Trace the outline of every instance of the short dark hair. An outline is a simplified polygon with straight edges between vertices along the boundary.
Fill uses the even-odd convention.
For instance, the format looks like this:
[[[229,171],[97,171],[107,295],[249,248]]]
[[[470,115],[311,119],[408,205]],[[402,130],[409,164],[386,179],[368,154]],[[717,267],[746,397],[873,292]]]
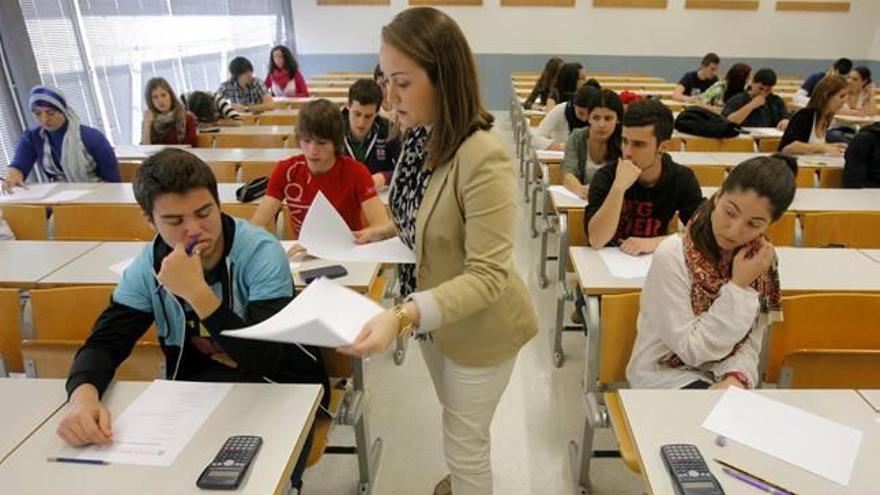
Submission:
[[[594,87],[586,84],[577,89],[577,90],[572,98],[571,102],[576,106],[583,108],[588,108],[589,103],[593,95],[597,94],[601,92],[601,90]]]
[[[154,203],[159,196],[169,193],[183,194],[198,188],[206,188],[218,204],[220,203],[216,178],[208,165],[197,156],[182,149],[166,148],[144,160],[135,175],[132,186],[136,200],[145,215],[152,218]]]
[[[324,98],[308,102],[300,110],[296,127],[296,134],[298,138],[311,138],[324,139],[332,141],[337,155],[341,154],[343,149],[343,118],[338,106]]]
[[[636,101],[630,104],[625,111],[623,118],[623,127],[641,127],[650,125],[653,126],[654,135],[658,143],[669,140],[672,136],[673,130],[673,119],[672,112],[662,103],[658,100],[649,98]]]
[[[248,72],[253,72],[253,66],[247,58],[239,56],[232,59],[229,64],[229,71],[233,79],[236,79],[240,76]]]
[[[839,75],[844,75],[848,74],[851,70],[853,66],[853,62],[847,58],[840,58],[833,63],[833,68]]]
[[[189,111],[194,114],[199,123],[215,123],[219,118],[219,111],[214,96],[207,92],[203,91],[193,91],[187,96],[183,97],[184,106]]]
[[[763,84],[763,85],[772,87],[776,85],[777,81],[777,77],[776,72],[769,68],[762,68],[756,71],[752,79],[753,82]]]
[[[712,64],[720,64],[720,58],[715,52],[710,52],[703,56],[701,63],[701,67],[705,67]]]
[[[585,86],[589,86],[599,90],[603,89],[600,83],[597,79],[593,78],[590,78],[585,82]]]
[[[362,105],[376,105],[377,109],[381,106],[383,98],[382,88],[373,80],[364,78],[356,80],[349,89],[348,96],[348,104],[356,101]]]

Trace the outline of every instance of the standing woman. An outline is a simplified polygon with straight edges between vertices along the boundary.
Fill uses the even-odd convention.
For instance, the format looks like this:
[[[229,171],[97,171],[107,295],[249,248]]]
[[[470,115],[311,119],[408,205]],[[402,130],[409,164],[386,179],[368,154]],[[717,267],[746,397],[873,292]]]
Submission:
[[[826,135],[835,115],[846,102],[848,84],[844,76],[830,75],[822,78],[814,88],[807,106],[794,114],[779,144],[779,150],[788,154],[826,154],[836,156],[842,155],[846,149],[846,143],[829,143],[826,139]]]
[[[415,251],[416,264],[401,266],[401,291],[406,301],[369,320],[353,345],[343,350],[364,356],[385,351],[398,335],[416,334],[443,410],[444,452],[451,474],[437,485],[434,494],[487,495],[493,493],[490,454],[490,425],[501,396],[507,386],[520,348],[537,333],[537,319],[528,293],[514,266],[512,255],[517,213],[513,162],[501,143],[490,131],[494,118],[482,107],[473,55],[458,25],[441,11],[429,7],[404,10],[383,28],[379,62],[389,81],[388,95],[407,131],[404,147],[392,181],[390,199],[393,223],[356,232],[358,242],[371,242],[398,236]]]
[[[104,135],[96,129],[80,124],[80,119],[73,109],[69,108],[64,95],[59,89],[46,86],[36,86],[30,91],[29,104],[38,126],[24,132],[18,142],[14,156],[2,181],[2,192],[11,193],[13,188],[22,186],[30,176],[32,182],[121,182],[118,164],[113,148]]]
[[[278,45],[272,49],[265,85],[271,91],[274,96],[305,97],[309,97],[309,91],[305,80],[298,68],[298,64],[291,51],[286,47],[282,45]]]
[[[554,84],[561,68],[565,62],[560,58],[554,57],[549,59],[544,68],[531,93],[522,106],[526,109],[531,109],[536,101],[540,99],[540,106],[545,107],[549,101],[550,91]]]
[[[170,85],[164,78],[156,77],[149,80],[145,92],[145,99],[148,107],[143,119],[141,144],[166,144],[171,145],[184,144],[196,147],[198,122],[192,113],[187,112],[183,104],[177,97]]]

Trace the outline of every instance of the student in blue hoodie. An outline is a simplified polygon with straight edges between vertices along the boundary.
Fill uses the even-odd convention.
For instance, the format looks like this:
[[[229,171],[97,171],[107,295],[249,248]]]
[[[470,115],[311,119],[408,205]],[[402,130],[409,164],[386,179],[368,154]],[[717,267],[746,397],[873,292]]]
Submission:
[[[221,213],[216,180],[208,166],[196,156],[179,149],[165,149],[144,161],[133,182],[135,196],[156,236],[125,271],[106,310],[99,317],[92,332],[74,359],[66,385],[70,400],[57,433],[71,446],[112,443],[110,412],[100,401],[116,370],[155,321],[159,340],[166,359],[166,379],[217,382],[251,382],[320,383],[329,386],[319,350],[295,345],[223,337],[224,330],[246,327],[271,317],[286,306],[294,297],[294,286],[285,251],[273,236],[245,221]],[[310,448],[307,444],[291,477],[297,489]]]

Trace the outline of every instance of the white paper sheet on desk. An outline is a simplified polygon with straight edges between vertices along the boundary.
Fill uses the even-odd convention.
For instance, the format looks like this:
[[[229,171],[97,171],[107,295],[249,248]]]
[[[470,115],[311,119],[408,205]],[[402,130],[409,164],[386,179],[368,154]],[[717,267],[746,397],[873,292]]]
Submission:
[[[539,160],[562,160],[564,157],[564,151],[554,150],[537,150],[536,153]]]
[[[861,389],[857,391],[872,408],[880,414],[880,390],[867,390]]]
[[[383,241],[361,245],[355,244],[352,233],[342,217],[323,194],[319,192],[310,206],[303,223],[298,240],[299,244],[306,248],[309,254],[324,259],[338,261],[388,263],[415,263],[415,254],[396,236]]]
[[[46,198],[44,202],[51,203],[61,203],[75,200],[92,192],[91,190],[87,189],[78,189],[76,190],[66,190],[58,192]]]
[[[135,258],[132,257],[112,265],[108,266],[108,269],[117,275],[121,277],[126,269],[134,262]]]
[[[64,448],[58,456],[102,460],[112,463],[160,466],[170,466],[233,386],[227,383],[200,383],[157,380],[150,384],[112,423],[113,443],[107,446],[91,446],[83,448]]]
[[[367,297],[322,277],[312,282],[284,308],[269,319],[247,328],[223,331],[225,336],[289,343],[294,343],[334,348],[352,343],[368,320],[383,311],[382,307]]]
[[[652,255],[648,254],[637,256],[632,256],[623,252],[618,248],[611,247],[599,249],[599,254],[609,271],[613,277],[626,279],[646,277],[651,265],[652,259]]]
[[[816,155],[803,155],[798,157],[798,161],[813,166],[820,166],[843,167],[845,161],[844,157],[840,156]]]
[[[730,387],[721,398],[702,425],[706,429],[845,486],[849,483],[863,435],[861,431],[830,420],[787,404],[773,400],[756,393]]]
[[[564,196],[571,199],[584,202],[586,205],[586,201],[575,193],[569,190],[565,186],[557,185],[552,185],[548,187],[548,190],[555,194],[559,195]]]
[[[56,184],[26,184],[27,189],[20,187],[15,187],[12,194],[0,194],[0,203],[18,203],[28,201],[38,200],[44,197],[52,191],[56,186]]]

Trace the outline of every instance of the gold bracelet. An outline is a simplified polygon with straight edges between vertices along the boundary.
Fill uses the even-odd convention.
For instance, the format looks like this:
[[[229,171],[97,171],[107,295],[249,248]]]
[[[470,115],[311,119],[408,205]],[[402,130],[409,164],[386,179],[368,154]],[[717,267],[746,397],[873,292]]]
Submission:
[[[397,304],[392,307],[392,309],[399,325],[398,333],[398,337],[403,337],[411,334],[415,326],[412,320],[402,304]]]

